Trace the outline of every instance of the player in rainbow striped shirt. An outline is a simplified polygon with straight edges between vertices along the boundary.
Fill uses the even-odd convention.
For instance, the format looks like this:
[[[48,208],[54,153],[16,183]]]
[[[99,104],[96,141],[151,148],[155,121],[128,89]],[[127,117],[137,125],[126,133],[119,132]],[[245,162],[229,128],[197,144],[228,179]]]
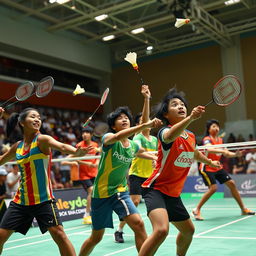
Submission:
[[[14,198],[4,216],[0,225],[0,255],[4,244],[12,234],[14,232],[19,232],[25,236],[32,223],[34,217],[36,218],[41,232],[44,233],[48,230],[58,246],[61,255],[70,256],[76,255],[74,248],[65,233],[60,219],[52,191],[52,187],[50,179],[50,171],[51,149],[55,149],[67,154],[72,154],[76,156],[80,156],[85,154],[92,148],[76,148],[70,145],[59,142],[50,136],[40,134],[41,123],[40,114],[36,109],[30,108],[26,108],[19,114],[14,112],[7,121],[7,138],[13,132],[15,127],[18,123],[23,133],[23,140],[15,143],[7,152],[0,156],[0,165],[16,158],[21,175],[21,179],[19,188]],[[0,118],[4,110],[0,107]]]

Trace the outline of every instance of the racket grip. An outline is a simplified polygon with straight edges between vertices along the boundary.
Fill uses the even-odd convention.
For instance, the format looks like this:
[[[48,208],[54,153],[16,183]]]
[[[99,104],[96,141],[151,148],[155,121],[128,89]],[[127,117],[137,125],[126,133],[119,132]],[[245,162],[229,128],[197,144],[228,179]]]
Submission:
[[[211,101],[207,103],[204,107],[206,107],[212,103],[213,103],[213,100],[211,100]]]
[[[90,122],[92,118],[93,117],[89,117],[85,123],[84,122],[83,127],[86,127]]]

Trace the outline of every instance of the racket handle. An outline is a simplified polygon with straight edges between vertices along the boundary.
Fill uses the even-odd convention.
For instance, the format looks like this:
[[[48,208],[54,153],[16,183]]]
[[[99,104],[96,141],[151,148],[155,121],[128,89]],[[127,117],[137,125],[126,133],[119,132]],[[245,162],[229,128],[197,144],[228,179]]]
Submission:
[[[214,102],[212,99],[211,101],[207,103],[204,107],[208,107],[207,106]]]
[[[12,106],[18,102],[19,101],[15,101],[15,102],[9,104],[4,107],[5,109]]]
[[[84,122],[83,127],[86,127],[90,122],[92,118],[93,117],[89,117],[85,123]]]

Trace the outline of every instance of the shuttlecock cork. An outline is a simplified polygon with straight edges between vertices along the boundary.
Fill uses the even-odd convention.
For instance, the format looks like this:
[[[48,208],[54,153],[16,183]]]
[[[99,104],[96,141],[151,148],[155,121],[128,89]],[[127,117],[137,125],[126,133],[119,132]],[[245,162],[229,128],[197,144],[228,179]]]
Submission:
[[[133,52],[129,52],[124,59],[125,60],[131,64],[135,70],[138,70],[137,59],[137,53]]]
[[[85,89],[80,87],[80,86],[78,83],[74,91],[73,92],[74,97],[75,96],[79,94],[81,94],[85,92]]]
[[[189,23],[190,21],[190,19],[184,19],[176,18],[175,27],[178,28],[184,25]]]

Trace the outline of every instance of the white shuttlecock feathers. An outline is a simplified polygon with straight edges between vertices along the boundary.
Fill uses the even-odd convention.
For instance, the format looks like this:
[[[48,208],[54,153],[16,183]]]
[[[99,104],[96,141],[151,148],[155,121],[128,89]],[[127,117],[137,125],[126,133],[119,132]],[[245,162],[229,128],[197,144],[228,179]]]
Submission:
[[[79,94],[81,94],[85,92],[85,89],[79,86],[81,85],[77,84],[76,88],[73,92],[74,97],[75,96]]]
[[[137,70],[138,69],[137,60],[137,53],[133,52],[129,52],[124,59],[125,60],[130,63],[133,67],[133,68]]]
[[[190,21],[190,19],[184,19],[176,18],[175,27],[178,28],[184,25],[189,23]]]

